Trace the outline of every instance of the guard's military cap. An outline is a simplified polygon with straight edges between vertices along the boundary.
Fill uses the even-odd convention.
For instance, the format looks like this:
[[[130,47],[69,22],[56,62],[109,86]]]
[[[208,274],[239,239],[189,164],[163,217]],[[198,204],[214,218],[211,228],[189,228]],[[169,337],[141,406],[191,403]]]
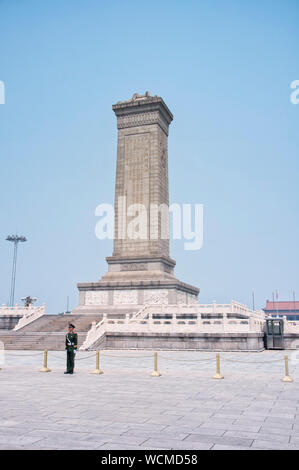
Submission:
[[[75,326],[73,324],[69,323],[69,328],[75,328]]]

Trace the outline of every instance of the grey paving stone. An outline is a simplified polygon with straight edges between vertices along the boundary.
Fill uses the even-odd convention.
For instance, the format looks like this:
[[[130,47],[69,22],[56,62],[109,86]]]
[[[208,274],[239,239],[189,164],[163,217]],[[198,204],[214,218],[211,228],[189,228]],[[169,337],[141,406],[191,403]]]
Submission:
[[[19,446],[23,446],[35,443],[42,440],[42,438],[37,436],[31,436],[33,437],[25,436],[13,436],[11,435],[7,436],[1,435],[0,438],[0,444],[3,445],[10,445],[15,446],[15,445]]]
[[[173,433],[164,431],[160,432],[151,431],[135,430],[131,430],[121,435],[124,437],[127,436],[134,436],[136,437],[141,436],[145,439],[151,438],[155,439],[164,438],[169,440],[171,439],[178,440],[182,440],[186,438],[189,434],[185,433]]]
[[[16,421],[17,420],[0,419],[0,427],[15,427],[22,423],[21,422],[20,420]],[[2,414],[2,409],[1,412]]]
[[[66,439],[71,440],[73,440],[77,442],[81,440],[85,440],[87,436],[88,433],[70,432],[63,431],[43,430],[35,430],[28,433],[27,432],[27,437],[37,437],[47,439],[57,439],[57,441]]]
[[[289,443],[289,436],[285,436],[276,434],[272,435],[273,434],[259,432],[257,433],[251,432],[239,431],[235,430],[237,431],[229,431],[225,432],[224,436],[227,437],[236,437],[252,439],[257,439],[270,441],[275,442],[280,442]]]
[[[262,425],[265,421],[265,416],[261,416],[255,415],[254,416],[248,415],[244,413],[238,419],[234,420],[234,422],[235,424],[245,422],[249,424],[251,423],[253,425]]]
[[[233,419],[238,419],[241,415],[243,413],[239,412],[238,413],[231,411],[229,413],[229,411],[217,410],[217,412],[213,413],[213,415],[212,416],[217,419],[218,418],[223,418],[225,419],[227,417]]]
[[[114,423],[104,428],[105,432],[113,434],[121,434],[125,432],[130,428],[133,426],[134,427],[135,425],[131,423],[130,424],[122,423]]]
[[[298,446],[294,445],[276,442],[264,440],[254,440],[252,447],[254,449],[261,448],[259,449],[278,450],[298,450],[299,448],[299,444]]]
[[[127,423],[127,431],[135,431],[136,429],[137,433],[139,429],[141,431],[152,432],[150,431],[157,432],[161,432],[162,430],[166,430],[168,427],[168,425],[164,424],[148,424],[150,423],[137,424]]]
[[[223,432],[227,430],[230,425],[231,424],[219,423],[212,421],[207,421],[198,426],[189,432],[192,433],[200,433],[200,429],[203,427],[211,429],[214,429],[218,431],[222,431]]]
[[[261,427],[260,423],[256,425],[254,425],[250,423],[243,422],[241,423],[234,423],[230,425],[227,426],[227,430],[234,431],[239,430],[237,431],[252,432],[259,432],[259,431]]]
[[[139,448],[136,446],[132,446],[121,444],[117,444],[111,443],[105,444],[105,443],[98,447],[98,449],[103,450],[135,450]],[[165,450],[161,447],[159,447],[160,450]]]
[[[201,434],[199,435],[214,436],[222,436],[226,430],[217,428],[201,426],[197,428],[197,430],[190,433],[188,434],[191,436]]]
[[[144,422],[147,424],[171,424],[176,423],[179,421],[183,423],[185,421],[180,419],[176,416],[174,417],[170,415],[166,416],[164,415],[160,415],[149,419]],[[196,423],[196,419],[191,421],[195,421]]]
[[[0,444],[0,450],[21,450],[25,448],[22,447],[12,446],[3,444]]]
[[[271,419],[266,421],[262,423],[262,426],[265,428],[278,428],[286,430],[290,430],[294,429],[294,422],[290,421],[291,422],[287,422],[278,418],[276,418],[273,420]]]
[[[197,434],[199,435],[190,435],[183,441],[186,442],[190,441],[193,442],[209,442],[215,444],[219,444],[230,445],[239,446],[250,447],[253,441],[253,439],[251,439],[235,437],[215,436],[205,435]]]
[[[299,437],[298,435],[296,436],[291,436],[290,439],[290,444],[294,445],[298,445],[299,448]]]
[[[185,441],[187,440],[181,441],[169,440],[165,439],[161,440],[149,439],[143,443],[143,446],[149,446],[152,448],[157,448],[157,449],[161,448],[165,449],[182,450],[208,450],[212,448],[213,443],[199,442]]]
[[[276,412],[272,410],[271,410],[268,417],[271,418],[281,418],[285,420],[294,421],[295,419],[295,414],[293,413],[294,414],[280,412]]]
[[[294,421],[290,420],[285,420],[281,418],[275,418],[267,417],[265,421],[264,425],[268,424],[273,426],[275,427],[279,427],[287,429],[292,429]]]
[[[90,450],[99,448],[100,446],[104,444],[104,441],[85,441],[65,438],[66,439],[57,439],[53,437],[49,437],[51,438],[46,438],[30,446],[32,449],[34,448],[38,449],[41,448],[45,449],[50,448],[60,450],[69,450],[67,449],[76,450]],[[27,448],[28,446],[24,446]]]
[[[115,436],[111,437],[106,440],[107,443],[116,444],[122,444],[132,446],[138,446],[143,444],[148,440],[148,436],[135,436],[123,435],[121,436]]]
[[[222,427],[226,428],[228,424],[229,425],[231,425],[236,421],[233,419],[228,419],[216,418],[212,417],[213,418],[204,419],[201,425],[205,425],[207,427],[211,427],[213,424],[215,427],[224,428]]]
[[[79,425],[83,427],[84,426],[91,426],[89,425],[94,424],[98,427],[100,427],[104,428],[112,424],[113,422],[114,421],[94,420],[90,420],[84,419],[83,417],[81,418],[71,418],[73,419],[68,418],[64,418],[56,422],[55,424],[63,426],[77,426]]]
[[[31,429],[19,427],[21,428],[4,427],[6,428],[0,428],[0,436],[23,436],[27,434],[29,430]]]
[[[239,446],[228,445],[216,444],[212,447],[211,451],[212,450],[240,450],[238,451],[247,450],[251,450],[251,448]]]
[[[283,428],[275,427],[268,425],[266,426],[262,425],[260,429],[259,433],[266,434],[270,434],[272,435],[277,434],[283,436],[297,435],[296,434],[296,430],[294,430],[291,428]],[[298,430],[298,434],[299,436],[299,432]]]

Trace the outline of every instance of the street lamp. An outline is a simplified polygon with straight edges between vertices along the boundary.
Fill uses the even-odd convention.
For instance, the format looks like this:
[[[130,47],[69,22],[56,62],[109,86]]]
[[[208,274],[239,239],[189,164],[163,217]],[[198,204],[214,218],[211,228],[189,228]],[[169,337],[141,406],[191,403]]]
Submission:
[[[6,240],[11,242],[14,243],[13,263],[12,272],[11,284],[10,299],[10,306],[13,307],[14,305],[15,286],[16,274],[17,255],[18,243],[21,242],[25,242],[27,241],[26,237],[22,236],[15,235],[11,235],[6,238]]]

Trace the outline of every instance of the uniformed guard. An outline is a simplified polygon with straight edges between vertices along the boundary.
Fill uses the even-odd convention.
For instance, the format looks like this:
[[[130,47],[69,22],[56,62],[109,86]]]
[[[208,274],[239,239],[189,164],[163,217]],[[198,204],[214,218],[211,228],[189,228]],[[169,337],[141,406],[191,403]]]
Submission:
[[[67,370],[63,373],[68,374],[73,374],[74,367],[74,363],[75,355],[77,350],[78,336],[76,332],[73,330],[75,330],[75,326],[74,325],[70,323],[68,328],[69,330],[67,334],[66,335],[66,341],[65,348],[67,352]]]

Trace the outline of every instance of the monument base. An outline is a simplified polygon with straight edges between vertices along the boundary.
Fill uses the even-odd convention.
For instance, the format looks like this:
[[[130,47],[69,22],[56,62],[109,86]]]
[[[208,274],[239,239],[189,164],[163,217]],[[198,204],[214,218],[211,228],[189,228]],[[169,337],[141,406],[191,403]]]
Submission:
[[[150,332],[146,333],[114,332],[107,332],[101,343],[101,349],[113,349],[118,350],[123,349],[178,350],[217,351],[225,351],[229,352],[238,351],[245,351],[260,352],[264,350],[264,333],[172,333],[154,333]]]
[[[100,281],[91,283],[78,283],[79,297],[79,306],[71,314],[93,313],[100,313],[104,312],[116,315],[126,313],[133,314],[140,310],[144,305],[157,302],[163,305],[194,304],[198,302],[199,289],[195,287],[180,281],[174,276],[173,271],[176,262],[169,258],[165,257],[157,258],[128,258],[108,257],[107,260],[109,268],[107,272]]]

